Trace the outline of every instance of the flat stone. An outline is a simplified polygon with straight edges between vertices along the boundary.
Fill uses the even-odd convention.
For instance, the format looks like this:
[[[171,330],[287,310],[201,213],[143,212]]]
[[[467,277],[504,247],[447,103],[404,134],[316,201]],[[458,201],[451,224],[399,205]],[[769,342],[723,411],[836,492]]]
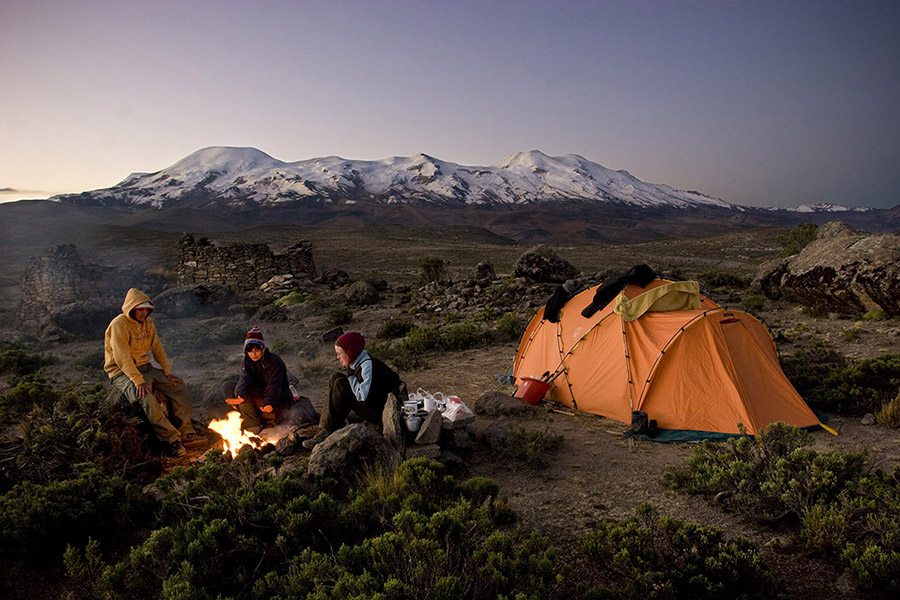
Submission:
[[[444,420],[440,412],[432,410],[426,417],[415,439],[416,444],[435,444],[439,440],[443,422]]]
[[[441,449],[437,444],[431,443],[433,444],[411,444],[406,446],[405,455],[406,459],[421,457],[436,459],[441,456]]]

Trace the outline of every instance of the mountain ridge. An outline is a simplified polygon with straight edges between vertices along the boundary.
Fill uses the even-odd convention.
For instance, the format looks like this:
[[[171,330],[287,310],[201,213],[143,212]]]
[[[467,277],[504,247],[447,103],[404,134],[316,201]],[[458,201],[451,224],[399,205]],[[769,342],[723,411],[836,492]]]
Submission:
[[[196,151],[168,167],[154,173],[133,173],[114,186],[80,193],[54,196],[52,200],[85,205],[115,206],[134,209],[163,208],[215,208],[236,210],[294,202],[399,204],[417,202],[451,206],[518,205],[552,202],[608,203],[629,206],[692,208],[715,207],[741,211],[745,209],[699,192],[678,190],[666,185],[643,182],[624,170],[613,171],[576,154],[551,157],[537,150],[513,153],[490,166],[467,166],[441,160],[423,153],[407,157],[396,156],[378,160],[355,160],[329,156],[293,162],[279,161],[257,148],[213,146]]]

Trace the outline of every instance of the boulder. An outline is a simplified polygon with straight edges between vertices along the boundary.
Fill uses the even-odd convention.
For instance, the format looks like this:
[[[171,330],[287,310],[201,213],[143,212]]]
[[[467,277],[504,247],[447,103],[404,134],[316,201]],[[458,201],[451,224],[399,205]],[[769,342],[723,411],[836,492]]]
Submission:
[[[358,306],[365,306],[375,304],[380,300],[380,295],[376,287],[367,281],[357,281],[342,287],[338,294],[343,297],[348,304]]]
[[[187,285],[170,288],[162,292],[153,299],[155,310],[169,317],[178,318],[187,318],[199,316],[206,316],[225,312],[234,302],[234,295],[230,286],[222,284],[202,284],[198,285]]]
[[[385,437],[398,452],[402,455],[405,443],[405,431],[403,426],[401,402],[393,392],[388,395],[382,414],[382,429]]]
[[[520,414],[531,411],[530,407],[525,404],[520,400],[508,394],[493,391],[482,394],[473,404],[472,409],[475,414],[490,417],[494,417]]]
[[[122,312],[121,301],[95,299],[75,302],[53,309],[50,315],[49,320],[52,325],[69,334],[88,339],[102,339],[106,329],[112,319]]]
[[[382,469],[386,471],[393,470],[401,462],[401,455],[386,438],[365,424],[355,423],[338,430],[313,448],[309,461],[308,472],[313,475],[331,477],[347,482],[352,482],[364,474],[367,469]]]
[[[575,277],[579,271],[571,264],[560,257],[552,250],[543,244],[529,250],[518,258],[514,267],[514,276],[541,283],[562,283]]]
[[[482,261],[475,266],[472,272],[472,278],[477,281],[491,281],[495,279],[496,275],[494,267],[492,263],[487,261]]]
[[[783,299],[823,311],[847,315],[855,315],[879,308],[891,316],[900,316],[900,234],[871,234],[860,232],[843,223],[833,222],[821,227],[816,238],[798,254],[786,259],[768,261],[760,266],[752,284],[770,299]]]

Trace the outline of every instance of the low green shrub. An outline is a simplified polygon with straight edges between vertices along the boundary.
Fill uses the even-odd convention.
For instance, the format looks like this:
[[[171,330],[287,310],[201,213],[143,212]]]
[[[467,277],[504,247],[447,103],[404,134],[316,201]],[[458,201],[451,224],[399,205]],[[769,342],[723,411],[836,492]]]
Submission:
[[[874,310],[871,310],[865,313],[861,316],[862,320],[871,321],[875,321],[888,320],[890,317],[885,311],[878,309]]]
[[[782,251],[777,255],[780,257],[788,257],[799,253],[803,248],[816,239],[818,227],[815,223],[801,223],[777,237],[777,241],[782,245]]]
[[[826,407],[832,407],[840,412],[878,412],[895,397],[900,386],[900,355],[894,354],[859,361],[853,365],[831,371],[816,389],[816,395],[809,400]]]
[[[386,319],[376,333],[377,337],[383,339],[393,339],[405,337],[414,327],[412,321],[399,316],[391,316]]]
[[[49,408],[58,400],[59,394],[51,383],[44,376],[37,374],[29,374],[11,381],[13,386],[6,394],[0,395],[0,425],[18,421],[24,415],[36,408]]]
[[[765,599],[776,597],[779,587],[771,570],[753,543],[743,538],[727,541],[722,530],[696,525],[658,515],[656,509],[643,502],[635,510],[635,516],[620,522],[606,519],[600,522],[580,540],[581,548],[589,566],[604,565],[614,576],[611,584],[580,584],[582,594],[585,599],[611,598],[627,600],[697,598],[718,599],[722,598]]]
[[[900,525],[895,519],[900,507],[900,467],[889,475],[880,470],[869,472],[867,452],[815,452],[808,447],[814,442],[810,433],[777,422],[755,438],[744,436],[724,444],[705,443],[699,447],[683,466],[667,469],[666,478],[673,487],[686,493],[717,495],[749,518],[765,523],[796,528],[810,549],[830,556],[857,578],[864,588],[900,593]]]
[[[883,406],[876,414],[876,418],[879,423],[886,427],[894,429],[900,428],[900,393],[899,391],[896,397],[892,400]]]
[[[52,364],[55,359],[49,354],[33,352],[14,344],[2,344],[0,347],[0,374],[10,374],[16,376],[23,376],[36,373],[40,368],[48,364]]]
[[[216,458],[204,466],[178,470],[158,483],[161,506],[158,527],[119,560],[110,560],[98,570],[97,553],[89,547],[68,552],[66,562],[70,576],[93,596],[113,599],[245,597],[255,599],[307,597],[344,599],[359,598],[547,598],[555,582],[555,552],[547,537],[518,530],[504,531],[515,519],[504,500],[497,498],[497,485],[478,481],[460,483],[445,473],[443,465],[423,458],[406,461],[394,473],[374,473],[351,490],[342,490],[327,481],[313,481],[297,473],[282,476],[266,475],[242,456],[230,464]]]
[[[797,349],[793,354],[780,358],[783,371],[801,396],[809,402],[821,405],[826,391],[823,386],[824,381],[832,372],[844,369],[849,363],[844,355],[823,343],[819,342],[807,347]]]
[[[328,323],[335,326],[343,325],[349,323],[353,318],[353,313],[351,309],[345,306],[337,305],[329,308],[326,317]]]
[[[740,304],[742,310],[752,313],[758,313],[765,307],[766,301],[764,296],[757,294],[747,294],[742,297]]]
[[[501,460],[513,461],[534,468],[546,468],[564,441],[563,435],[550,433],[549,431],[528,431],[520,426],[514,426],[507,437],[492,442],[491,449],[496,452]]]
[[[277,299],[273,303],[275,306],[284,307],[300,304],[306,300],[306,295],[296,289],[288,294]]]
[[[90,372],[102,371],[104,366],[105,356],[104,348],[101,345],[91,350],[85,352],[74,361],[73,364],[76,368]]]
[[[726,271],[710,270],[698,274],[696,279],[714,288],[728,288],[743,289],[749,287],[750,283],[750,279],[734,272]]]
[[[524,320],[518,317],[515,313],[507,312],[496,322],[496,332],[498,340],[503,342],[514,341],[518,341],[521,337],[527,324]]]
[[[89,537],[106,544],[111,544],[120,537],[120,530],[124,528],[130,530],[142,527],[147,522],[152,507],[148,496],[142,495],[140,487],[104,473],[93,465],[85,463],[75,466],[75,478],[43,484],[28,481],[18,484],[0,497],[0,552],[10,559],[36,561],[46,564],[58,561],[66,545],[85,546]]]
[[[159,461],[148,457],[142,443],[142,438],[121,406],[107,402],[108,389],[98,385],[82,391],[67,386],[61,393],[53,392],[54,404],[36,408],[22,417],[20,425],[23,436],[15,464],[0,468],[0,482],[6,485],[28,480],[44,483],[68,477],[77,463],[91,463],[105,473],[134,479],[156,474],[159,469]]]

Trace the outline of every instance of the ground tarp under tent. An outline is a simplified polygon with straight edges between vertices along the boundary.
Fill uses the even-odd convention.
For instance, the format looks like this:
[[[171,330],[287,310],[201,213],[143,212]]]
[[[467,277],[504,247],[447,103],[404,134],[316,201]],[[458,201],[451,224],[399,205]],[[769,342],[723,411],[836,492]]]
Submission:
[[[587,412],[600,415],[631,425],[634,411],[643,411],[649,420],[655,420],[662,440],[687,439],[758,433],[771,423],[779,421],[800,427],[815,427],[821,423],[787,379],[780,366],[774,341],[765,326],[749,313],[723,308],[699,293],[697,282],[670,282],[656,278],[644,287],[630,283],[600,309],[592,308],[599,285],[575,295],[560,308],[556,322],[544,318],[545,306],[530,321],[519,345],[514,364],[514,374],[520,384],[523,378],[557,373],[545,398]]]

